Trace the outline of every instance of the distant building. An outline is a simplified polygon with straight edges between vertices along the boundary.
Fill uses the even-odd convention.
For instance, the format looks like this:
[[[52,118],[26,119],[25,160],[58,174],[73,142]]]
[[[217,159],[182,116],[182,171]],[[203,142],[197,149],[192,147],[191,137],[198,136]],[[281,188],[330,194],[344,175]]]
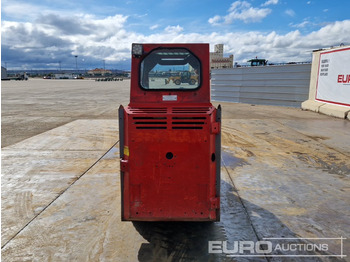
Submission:
[[[224,45],[222,44],[218,44],[214,46],[216,47],[215,48],[214,52],[210,52],[210,68],[213,69],[232,68],[233,68],[233,61],[234,57],[235,56],[231,55],[228,57],[223,57],[224,51],[223,53],[224,47]]]
[[[101,76],[108,75],[112,74],[112,71],[98,68],[91,70],[88,71],[89,76],[90,75],[95,76]]]
[[[8,79],[7,74],[7,69],[5,67],[1,67],[1,80],[7,80]]]

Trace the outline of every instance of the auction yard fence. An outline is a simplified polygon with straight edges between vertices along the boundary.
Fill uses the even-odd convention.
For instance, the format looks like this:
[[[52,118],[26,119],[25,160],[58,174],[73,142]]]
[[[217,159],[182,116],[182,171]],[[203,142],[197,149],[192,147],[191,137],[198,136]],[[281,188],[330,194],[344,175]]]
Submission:
[[[266,105],[270,105],[296,107],[300,107],[302,102],[308,99],[311,68],[311,63],[307,64],[301,64],[279,65],[251,67],[242,67],[226,69],[215,69],[211,71],[211,96],[213,101],[244,103]]]

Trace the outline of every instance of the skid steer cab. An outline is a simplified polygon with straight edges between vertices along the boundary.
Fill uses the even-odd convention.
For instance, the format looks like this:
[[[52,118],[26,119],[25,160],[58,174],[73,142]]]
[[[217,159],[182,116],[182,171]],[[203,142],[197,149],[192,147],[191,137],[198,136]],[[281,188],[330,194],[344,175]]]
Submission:
[[[221,122],[221,110],[220,105],[217,109],[210,103],[209,58],[209,44],[132,44],[132,58],[130,102],[127,107],[119,106],[119,116],[121,188],[121,218],[125,221],[220,221],[220,180],[221,138],[220,134]],[[185,74],[187,80],[183,81]]]

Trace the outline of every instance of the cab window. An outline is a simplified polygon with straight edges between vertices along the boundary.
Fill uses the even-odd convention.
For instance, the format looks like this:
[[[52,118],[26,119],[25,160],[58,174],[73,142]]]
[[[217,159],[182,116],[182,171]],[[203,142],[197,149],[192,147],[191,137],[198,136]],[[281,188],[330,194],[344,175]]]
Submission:
[[[141,73],[140,84],[142,88],[156,90],[190,90],[198,88],[200,85],[200,74],[201,70],[200,66],[200,62],[197,57],[192,54],[189,50],[181,48],[175,49],[165,49],[163,48],[154,50],[144,58],[141,64]]]

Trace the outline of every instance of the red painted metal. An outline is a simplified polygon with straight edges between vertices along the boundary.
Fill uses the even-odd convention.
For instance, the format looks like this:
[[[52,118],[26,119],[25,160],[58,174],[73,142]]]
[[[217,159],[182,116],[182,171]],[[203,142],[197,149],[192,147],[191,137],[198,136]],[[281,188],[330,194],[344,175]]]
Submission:
[[[143,44],[143,55],[132,57],[132,67],[130,97],[130,104],[125,108],[121,106],[119,112],[120,123],[121,165],[122,211],[122,220],[139,221],[218,221],[220,212],[220,194],[219,190],[220,176],[217,171],[220,159],[218,149],[217,138],[220,134],[220,123],[218,119],[217,110],[210,102],[209,63],[209,44]],[[188,90],[159,90],[143,89],[140,84],[140,67],[143,60],[155,49],[183,48],[189,51],[198,58],[201,64],[201,85],[198,89]],[[176,101],[164,101],[164,96],[176,96]]]

